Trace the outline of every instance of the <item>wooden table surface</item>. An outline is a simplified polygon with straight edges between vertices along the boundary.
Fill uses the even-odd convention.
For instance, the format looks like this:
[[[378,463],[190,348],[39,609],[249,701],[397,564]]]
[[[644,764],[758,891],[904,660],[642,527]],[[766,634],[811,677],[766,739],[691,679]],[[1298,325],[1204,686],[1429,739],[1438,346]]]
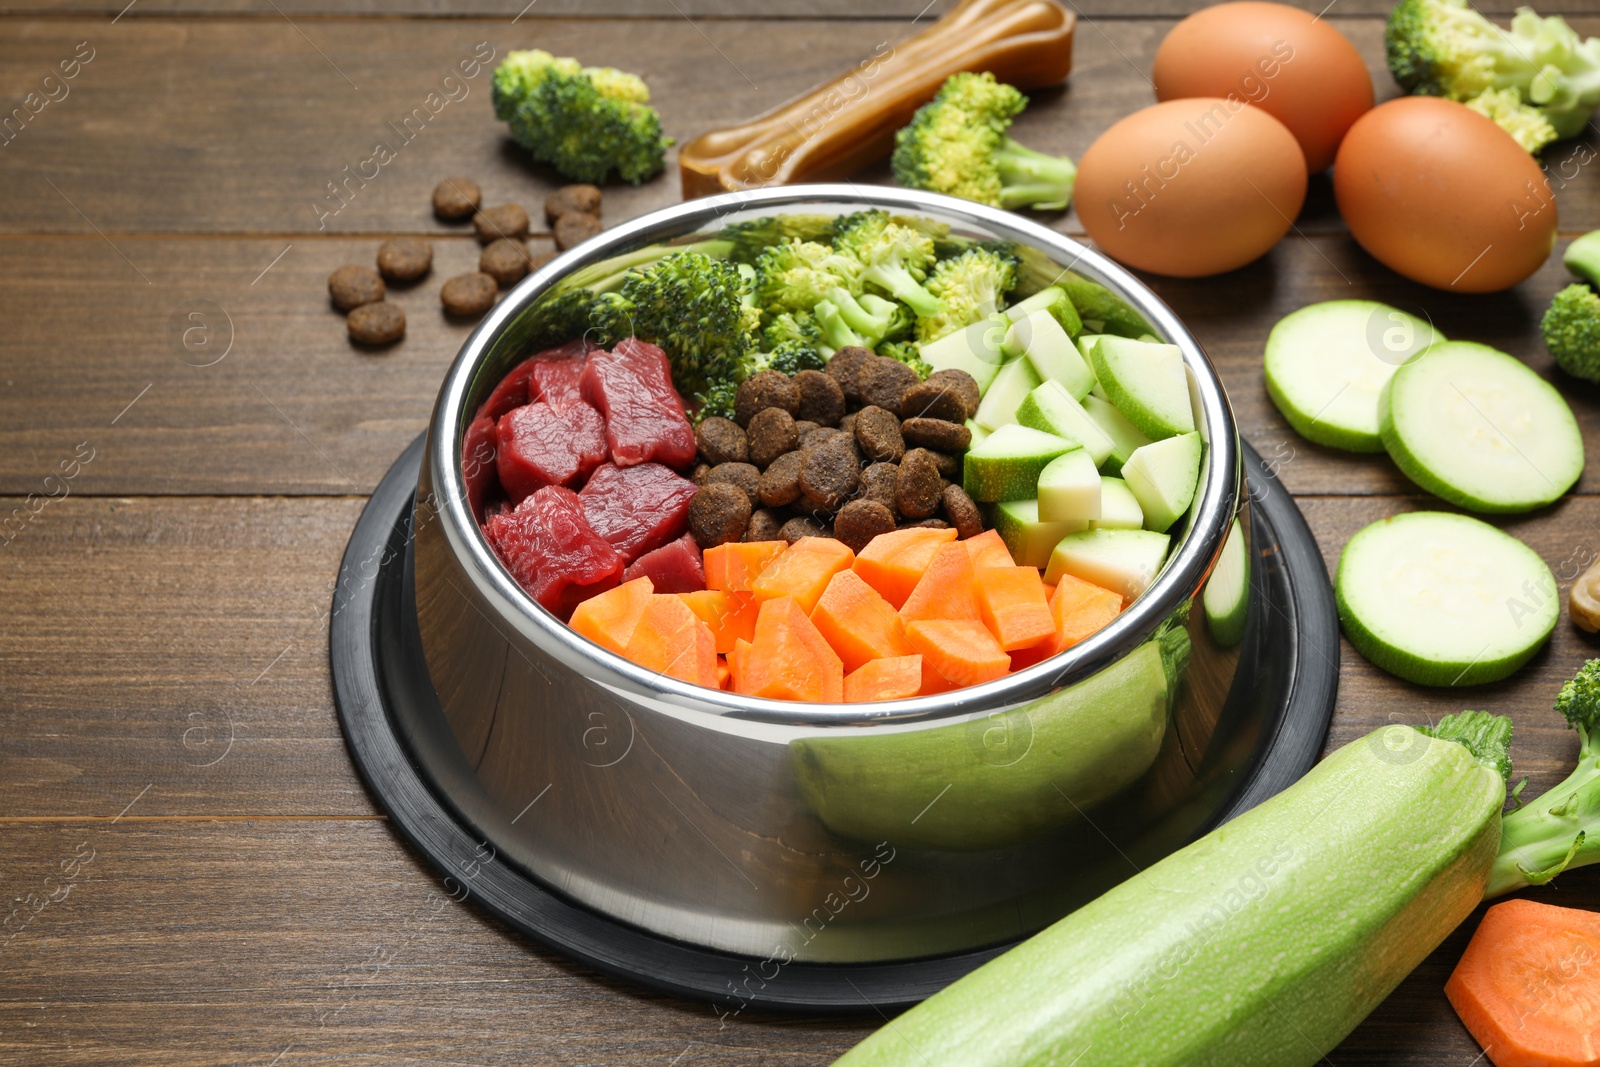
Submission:
[[[825,1064],[861,1037],[874,1020],[745,1016],[723,1026],[707,1006],[659,997],[589,973],[445,897],[439,876],[403,845],[358,781],[335,720],[328,675],[326,617],[339,556],[370,489],[426,421],[439,380],[468,330],[440,316],[437,283],[474,263],[477,244],[429,214],[429,190],[446,174],[474,176],[490,201],[538,205],[555,183],[511,145],[488,108],[488,73],[447,81],[458,61],[534,46],[640,72],[650,81],[667,130],[681,138],[761,112],[913,30],[924,0],[466,0],[0,0],[0,100],[37,109],[0,149],[0,514],[24,517],[0,551],[0,885],[8,904],[0,956],[0,1064]],[[1150,282],[1199,335],[1227,384],[1243,430],[1298,499],[1330,565],[1360,526],[1396,512],[1433,506],[1383,458],[1342,455],[1298,440],[1265,397],[1260,370],[1263,339],[1278,317],[1313,300],[1364,296],[1427,312],[1448,336],[1489,342],[1553,373],[1536,333],[1542,308],[1567,278],[1557,258],[1513,292],[1453,297],[1407,283],[1373,262],[1345,234],[1321,175],[1295,232],[1261,261],[1223,278]],[[1419,723],[1470,705],[1514,716],[1516,765],[1535,795],[1568,773],[1577,742],[1550,706],[1559,684],[1597,647],[1563,619],[1550,646],[1512,681],[1463,693],[1417,689],[1378,672],[1346,645],[1331,749],[1387,721]],[[1040,93],[1015,130],[1027,144],[1077,157],[1115,119],[1152,101],[1150,57],[1185,0],[1082,0],[1073,77],[1067,89]],[[1326,1060],[1335,1064],[1471,1065],[1480,1054],[1440,992],[1474,917]],[[323,289],[327,273],[397,233],[434,239],[434,276],[394,295],[409,316],[408,339],[381,355],[352,349]],[[1600,394],[1560,378],[1589,440],[1591,467],[1570,496],[1543,512],[1498,523],[1536,548],[1565,586],[1600,550]],[[1593,134],[1545,153],[1566,239],[1600,225],[1600,177]],[[1325,14],[1366,56],[1381,98],[1395,93],[1380,56],[1383,0],[1333,0]],[[645,187],[607,190],[611,223],[678,200],[675,164]],[[1600,909],[1600,867],[1563,875],[1540,899]],[[329,195],[382,141],[396,150],[376,176]],[[1580,32],[1600,34],[1600,3],[1564,2]],[[76,57],[74,79],[46,79]],[[75,478],[45,480],[75,459]],[[1048,223],[1081,233],[1071,214]]]

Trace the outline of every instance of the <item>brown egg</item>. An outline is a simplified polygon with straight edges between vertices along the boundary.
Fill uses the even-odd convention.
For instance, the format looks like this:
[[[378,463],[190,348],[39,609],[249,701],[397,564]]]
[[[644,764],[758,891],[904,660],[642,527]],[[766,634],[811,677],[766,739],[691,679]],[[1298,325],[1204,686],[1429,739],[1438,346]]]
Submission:
[[[1333,177],[1337,203],[1353,236],[1374,257],[1409,279],[1444,290],[1475,293],[1498,291],[1519,283],[1537,270],[1554,249],[1558,218],[1553,195],[1537,162],[1493,122],[1461,104],[1437,98],[1420,96],[1396,99],[1371,110],[1351,127],[1338,153]]]
[[[1304,201],[1308,173],[1298,144],[1283,124],[1257,108],[1221,98],[1188,98],[1157,104],[1119,120],[1100,137],[1081,158],[1074,203],[1088,235],[1109,255],[1133,267],[1161,274],[1188,277],[1210,275],[1238,268],[1261,256],[1289,230]]]
[[[1373,87],[1366,65],[1353,44],[1331,25],[1307,12],[1284,4],[1248,1],[1217,4],[1188,16],[1170,31],[1156,52],[1152,73],[1159,101],[1191,97],[1233,97],[1255,105],[1282,122],[1300,143],[1310,173],[1321,171],[1333,162],[1339,143],[1351,125],[1373,105]]]

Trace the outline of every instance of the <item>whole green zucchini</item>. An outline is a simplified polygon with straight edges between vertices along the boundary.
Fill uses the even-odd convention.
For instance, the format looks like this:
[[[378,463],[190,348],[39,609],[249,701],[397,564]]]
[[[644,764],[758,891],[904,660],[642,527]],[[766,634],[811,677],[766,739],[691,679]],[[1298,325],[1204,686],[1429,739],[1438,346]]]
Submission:
[[[1509,762],[1510,721],[1479,711],[1448,717],[1431,732],[1390,725],[1335,752],[1289,789],[1153,866],[894,1020],[839,1060],[840,1065],[1151,1067],[1295,1067],[1318,1062],[1465,918],[1481,900],[1498,847]]]

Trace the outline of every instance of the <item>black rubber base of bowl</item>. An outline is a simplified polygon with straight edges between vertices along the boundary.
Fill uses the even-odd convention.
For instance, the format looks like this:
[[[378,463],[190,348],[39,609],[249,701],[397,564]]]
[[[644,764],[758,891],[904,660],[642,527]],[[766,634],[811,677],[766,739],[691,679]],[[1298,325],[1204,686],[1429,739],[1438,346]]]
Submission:
[[[394,718],[396,708],[437,707],[425,666],[414,652],[416,627],[405,579],[410,515],[422,451],[421,437],[402,453],[372,496],[353,532],[343,560],[330,625],[330,661],[339,718],[350,752],[371,793],[403,836],[444,874],[446,889],[539,942],[598,970],[664,992],[712,1004],[719,1014],[751,1009],[854,1013],[898,1008],[916,1003],[1009,947],[1004,945],[950,956],[901,962],[854,964],[790,963],[753,998],[731,998],[758,960],[674,941],[599,914],[560,894],[510,863],[484,861],[491,854],[482,835],[435,789],[413,760]],[[1258,756],[1210,825],[1225,821],[1290,785],[1313,765],[1323,742],[1336,697],[1339,645],[1334,600],[1320,552],[1298,508],[1252,449],[1245,447],[1256,547],[1252,613],[1263,613],[1239,665],[1250,713],[1261,717]]]

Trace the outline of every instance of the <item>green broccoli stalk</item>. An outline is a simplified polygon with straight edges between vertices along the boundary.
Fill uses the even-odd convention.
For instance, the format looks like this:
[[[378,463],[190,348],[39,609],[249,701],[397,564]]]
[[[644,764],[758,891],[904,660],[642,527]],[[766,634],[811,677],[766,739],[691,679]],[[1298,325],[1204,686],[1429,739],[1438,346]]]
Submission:
[[[768,247],[755,258],[755,301],[770,313],[810,311],[820,301],[831,298],[832,293],[842,291],[848,295],[861,292],[862,265],[853,258],[836,252],[830,245],[812,241],[789,239]]]
[[[980,246],[972,248],[956,257],[939,262],[928,281],[928,289],[940,298],[943,309],[936,315],[919,317],[917,327],[918,341],[929,342],[987,318],[993,319],[1002,327],[1004,317],[999,314],[1005,306],[1005,296],[1016,284],[1016,257],[997,248]]]
[[[935,258],[933,239],[924,233],[891,220],[886,211],[865,211],[841,217],[836,224],[834,243],[835,250],[858,261],[863,266],[862,281],[879,287],[909,306],[919,316],[939,314],[939,299],[921,284]]]
[[[1577,766],[1564,781],[1535,800],[1504,816],[1501,845],[1484,897],[1490,898],[1528,886],[1545,884],[1564,870],[1600,861],[1600,831],[1600,810],[1600,659],[1590,659],[1560,691],[1554,706],[1577,732],[1581,743]]]
[[[696,252],[670,254],[650,265],[628,271],[617,291],[600,295],[596,306],[603,333],[613,339],[635,336],[659,345],[667,354],[679,391],[703,393],[719,382],[736,378],[742,360],[753,349],[761,315],[751,302],[746,278],[737,265]]]
[[[874,302],[876,310],[869,308],[865,301],[872,294],[863,294],[863,298],[859,300],[844,289],[836,287],[827,294],[825,299],[839,310],[840,316],[849,327],[866,339],[868,348],[884,338],[893,320],[893,309],[900,305],[880,298]]]
[[[859,304],[875,317],[884,319],[887,324],[883,331],[883,340],[904,340],[911,336],[915,328],[916,317],[906,306],[898,302],[880,297],[872,293],[864,293],[858,298]]]
[[[602,183],[613,170],[623,179],[637,185],[663,170],[665,151],[674,141],[663,135],[658,114],[648,105],[649,90],[639,77],[611,68],[582,68],[575,59],[554,56],[541,50],[511,51],[493,74],[491,95],[497,117],[509,124],[513,138],[539,160],[574,181]]]
[[[1560,368],[1568,374],[1592,382],[1600,382],[1600,297],[1586,285],[1572,284],[1557,293],[1541,322],[1541,332],[1545,345]]]
[[[909,124],[897,132],[891,165],[895,181],[907,187],[940,192],[1008,209],[1027,207],[1051,210],[1064,209],[1072,198],[1077,170],[1071,159],[1046,155],[1023,146],[1006,133],[1016,115],[1027,106],[1027,98],[1012,86],[997,82],[992,73],[963,73],[952,75],[929,103],[918,110]]]
[[[814,319],[822,334],[823,343],[828,349],[835,350],[846,347],[869,347],[867,339],[855,331],[844,318],[841,308],[830,300],[825,299],[817,304],[813,311]]]
[[[1384,32],[1388,64],[1396,80],[1409,91],[1469,102],[1491,91],[1515,90],[1521,103],[1537,110],[1560,140],[1580,133],[1600,101],[1600,39],[1581,39],[1561,17],[1541,17],[1527,7],[1519,9],[1508,30],[1499,28],[1474,10],[1466,0],[1401,0],[1391,12]],[[1490,99],[1478,107],[1497,121],[1510,120],[1509,132],[1535,142],[1542,133],[1529,137],[1528,117]]]
[[[1568,246],[1563,256],[1563,264],[1570,272],[1584,279],[1594,286],[1600,286],[1600,229],[1585,234],[1573,240]]]

